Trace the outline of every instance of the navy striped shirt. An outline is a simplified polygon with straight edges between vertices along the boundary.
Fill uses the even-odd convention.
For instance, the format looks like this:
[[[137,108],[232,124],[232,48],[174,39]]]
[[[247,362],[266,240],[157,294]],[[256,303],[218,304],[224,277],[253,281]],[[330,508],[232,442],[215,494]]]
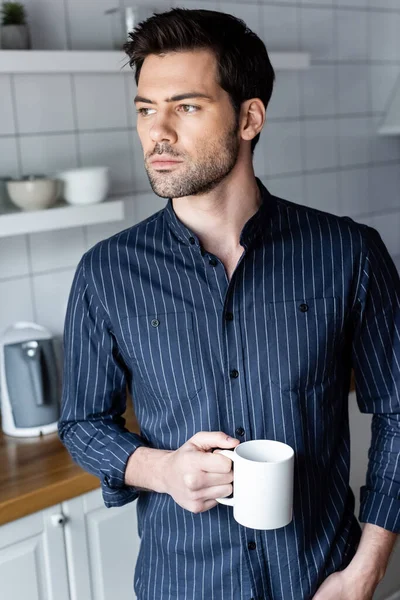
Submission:
[[[62,413],[58,433],[76,462],[100,478],[106,507],[119,506],[136,499],[141,546],[133,580],[138,600],[183,599],[306,600],[330,573],[345,568],[354,555],[362,532],[354,513],[355,497],[349,485],[350,458],[348,396],[351,371],[353,367],[359,411],[372,414],[372,435],[366,484],[361,489],[359,519],[400,533],[400,280],[392,259],[375,228],[272,196],[257,177],[264,202],[243,228],[239,239],[244,251],[230,280],[220,259],[204,250],[197,236],[177,218],[170,198],[163,210],[95,245],[83,255],[75,273],[67,309],[64,336],[65,354]],[[124,486],[124,471],[128,457],[140,445],[174,451],[199,431],[223,431],[241,441],[266,438],[286,442],[295,450],[294,520],[283,528],[267,531],[250,530],[234,522],[232,508],[222,505],[197,515],[182,508],[168,495]],[[126,406],[126,385],[131,392],[140,428],[140,436],[126,430],[122,416]]]

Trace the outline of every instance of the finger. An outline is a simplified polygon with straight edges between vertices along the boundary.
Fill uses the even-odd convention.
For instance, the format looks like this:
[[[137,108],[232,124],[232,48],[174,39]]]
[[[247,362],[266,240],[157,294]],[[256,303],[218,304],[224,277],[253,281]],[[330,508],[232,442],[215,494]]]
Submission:
[[[203,473],[202,484],[200,489],[204,488],[209,488],[217,486],[222,486],[233,483],[233,470],[226,474],[216,473]]]
[[[198,460],[198,465],[200,469],[209,473],[217,473],[224,474],[228,473],[232,471],[232,467],[233,461],[229,458],[223,455],[216,453],[199,453]]]
[[[234,487],[230,484],[226,485],[220,485],[207,488],[204,489],[204,493],[199,499],[204,501],[209,500],[214,500],[217,498],[223,498],[231,495]]]
[[[195,445],[198,449],[206,451],[216,448],[230,449],[233,448],[240,443],[237,439],[231,437],[223,432],[207,432],[203,431],[197,433],[188,440],[191,444]]]
[[[215,500],[208,500],[204,502],[204,504],[203,509],[199,512],[204,512],[213,508],[217,505],[220,504]]]

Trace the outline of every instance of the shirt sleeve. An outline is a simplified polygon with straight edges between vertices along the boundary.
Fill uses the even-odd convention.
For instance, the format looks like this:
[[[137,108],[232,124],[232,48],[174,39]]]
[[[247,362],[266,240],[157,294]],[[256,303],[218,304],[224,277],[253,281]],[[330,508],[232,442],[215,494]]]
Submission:
[[[125,485],[124,480],[126,464],[130,455],[140,446],[148,445],[144,439],[126,429],[123,415],[126,407],[126,368],[118,349],[111,327],[109,317],[85,277],[85,254],[77,266],[68,301],[64,329],[64,360],[61,414],[58,427],[59,436],[74,460],[83,468],[100,479],[104,502],[107,507],[120,506],[136,499],[140,493],[138,489]]]
[[[358,285],[358,292],[353,314],[353,332],[352,355],[357,400],[360,411],[364,413],[373,413],[371,424],[371,443],[368,454],[368,465],[366,483],[360,490],[360,502],[359,521],[366,523],[372,523],[396,533],[400,533],[400,279],[396,268],[378,232],[373,228],[364,226],[364,248]]]

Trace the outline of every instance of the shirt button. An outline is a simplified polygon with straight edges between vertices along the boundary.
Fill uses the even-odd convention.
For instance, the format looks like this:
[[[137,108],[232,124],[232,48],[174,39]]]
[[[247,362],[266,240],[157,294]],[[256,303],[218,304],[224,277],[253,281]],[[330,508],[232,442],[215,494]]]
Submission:
[[[253,550],[256,549],[256,543],[253,541],[248,543],[248,548],[249,550]]]
[[[211,258],[209,261],[209,264],[212,266],[216,266],[217,264],[217,260],[215,258]]]
[[[189,240],[190,244],[195,244],[195,238],[193,237],[189,237]]]
[[[299,305],[299,310],[302,312],[307,312],[309,310],[309,306],[307,304],[303,303]]]
[[[158,327],[160,323],[161,322],[157,319],[152,319],[151,321],[151,325],[154,327]]]
[[[240,436],[243,436],[245,432],[245,430],[241,427],[237,427],[235,431],[236,434]]]
[[[227,312],[225,316],[225,319],[228,321],[232,321],[234,317],[232,313],[231,312]]]
[[[231,378],[237,378],[239,376],[239,372],[235,369],[231,370],[230,374]]]

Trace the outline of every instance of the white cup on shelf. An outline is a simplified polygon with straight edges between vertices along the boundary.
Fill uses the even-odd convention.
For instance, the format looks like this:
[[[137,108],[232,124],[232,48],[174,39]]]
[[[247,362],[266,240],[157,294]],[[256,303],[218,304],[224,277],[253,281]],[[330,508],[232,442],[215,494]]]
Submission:
[[[63,186],[62,195],[67,203],[75,205],[83,205],[99,203],[103,201],[107,196],[110,186],[109,167],[103,166],[97,166],[95,167],[86,167],[67,170],[57,173],[57,178],[61,181]]]

